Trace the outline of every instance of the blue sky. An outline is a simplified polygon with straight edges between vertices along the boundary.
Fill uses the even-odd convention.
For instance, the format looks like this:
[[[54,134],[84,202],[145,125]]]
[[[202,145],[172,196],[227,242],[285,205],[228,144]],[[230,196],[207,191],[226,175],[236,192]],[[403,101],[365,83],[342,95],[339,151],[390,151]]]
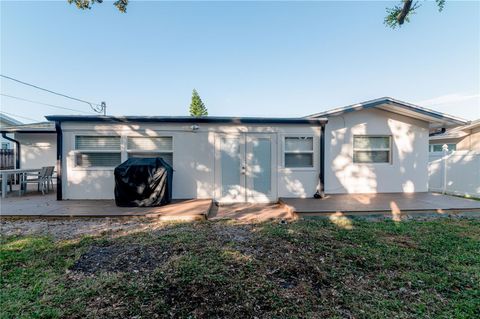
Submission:
[[[64,1],[47,2],[1,1],[1,73],[54,90],[94,102],[107,101],[109,115],[187,115],[192,89],[197,88],[211,115],[242,116],[300,116],[383,96],[390,96],[469,119],[480,118],[480,4],[476,1],[462,2],[448,1],[443,12],[439,13],[432,2],[423,2],[412,22],[395,31],[382,25],[386,9],[392,2],[150,2],[131,1],[127,14],[121,14],[109,2],[94,6],[93,10],[81,11]],[[1,93],[52,104],[88,111],[87,105],[57,97],[2,79]],[[44,115],[74,113],[1,96],[1,111],[41,121]]]

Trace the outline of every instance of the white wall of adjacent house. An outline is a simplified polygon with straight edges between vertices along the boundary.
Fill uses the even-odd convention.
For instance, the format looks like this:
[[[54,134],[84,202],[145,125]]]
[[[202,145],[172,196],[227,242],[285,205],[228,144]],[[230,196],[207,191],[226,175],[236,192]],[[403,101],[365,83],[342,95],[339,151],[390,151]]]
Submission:
[[[197,129],[193,130],[191,124],[132,123],[121,124],[93,122],[62,122],[63,138],[63,158],[62,187],[64,199],[114,199],[114,166],[136,154],[159,152],[161,156],[170,160],[174,169],[173,180],[173,199],[196,198],[218,198],[219,178],[219,153],[217,147],[220,136],[227,137],[250,136],[257,138],[264,136],[271,137],[272,149],[271,159],[273,186],[271,190],[273,194],[272,200],[276,200],[280,197],[312,197],[318,187],[320,130],[319,126],[303,125],[243,125],[199,124]],[[148,140],[142,140],[142,149],[132,149],[132,142],[135,137],[162,138],[158,140],[153,148],[148,148]],[[301,149],[297,151],[290,141],[290,155],[285,154],[285,141],[286,137],[306,139],[302,141]],[[81,136],[111,136],[119,138],[99,141],[106,146],[100,149],[90,143],[89,139]],[[253,174],[259,172],[259,168],[254,165],[246,170]],[[116,164],[105,167],[109,161]],[[290,162],[285,164],[286,156]],[[238,173],[232,169],[234,176]],[[291,163],[297,167],[290,167]]]
[[[15,139],[20,142],[21,153],[20,158],[21,168],[27,169],[32,168],[40,168],[44,166],[55,166],[56,162],[56,133],[15,133]]]
[[[347,113],[340,116],[329,117],[329,121],[326,126],[325,175],[326,193],[375,193],[398,192],[423,192],[428,191],[428,159],[429,123],[413,118],[378,109],[366,109]],[[354,139],[358,139],[356,144]]]

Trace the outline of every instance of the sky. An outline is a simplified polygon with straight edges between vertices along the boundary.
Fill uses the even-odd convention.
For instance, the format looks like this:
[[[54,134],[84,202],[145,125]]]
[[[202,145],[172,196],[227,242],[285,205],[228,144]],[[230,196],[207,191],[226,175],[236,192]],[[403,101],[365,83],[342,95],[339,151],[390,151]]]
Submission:
[[[94,103],[105,101],[109,115],[188,115],[192,89],[196,88],[212,116],[247,116],[298,117],[385,96],[391,97],[471,120],[480,118],[480,1],[447,1],[443,12],[439,13],[433,2],[424,0],[410,23],[394,31],[384,25],[385,9],[397,2],[368,1],[252,2],[200,2],[130,1],[126,14],[122,14],[109,2],[94,5],[93,9],[82,11],[62,0],[46,2],[0,1],[1,33],[0,62],[1,74]],[[91,113],[89,105],[53,95],[1,78],[0,110],[25,122],[42,121],[45,115]],[[81,111],[65,110],[11,98],[4,94]]]

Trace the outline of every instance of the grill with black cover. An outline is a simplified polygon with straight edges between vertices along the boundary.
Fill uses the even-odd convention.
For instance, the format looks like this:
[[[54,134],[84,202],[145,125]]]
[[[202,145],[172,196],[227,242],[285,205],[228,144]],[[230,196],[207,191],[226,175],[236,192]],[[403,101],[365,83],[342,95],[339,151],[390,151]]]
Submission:
[[[161,158],[130,158],[115,168],[114,172],[115,178],[115,201],[117,206],[126,207],[148,207],[165,205],[171,202],[172,192],[173,168]]]

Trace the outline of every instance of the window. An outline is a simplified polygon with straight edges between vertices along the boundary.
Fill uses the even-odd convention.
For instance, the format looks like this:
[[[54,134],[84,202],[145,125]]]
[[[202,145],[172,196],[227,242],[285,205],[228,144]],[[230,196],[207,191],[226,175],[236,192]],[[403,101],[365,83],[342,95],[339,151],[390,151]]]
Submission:
[[[121,163],[121,156],[120,137],[116,136],[75,136],[75,166],[84,168],[93,167],[115,167]]]
[[[391,140],[390,136],[354,136],[353,147],[353,163],[390,163],[391,159]]]
[[[1,143],[1,149],[9,149],[9,145],[10,147],[9,143]]]
[[[127,144],[127,150],[129,158],[132,157],[160,157],[164,159],[167,163],[173,166],[173,138],[170,136],[166,136],[162,137],[128,137]]]
[[[443,152],[443,145],[445,144],[430,144],[429,147],[429,152]],[[448,148],[448,151],[455,151],[456,149],[456,144],[447,144]]]
[[[287,168],[310,168],[314,167],[314,163],[313,156],[314,158],[313,145],[313,137],[285,137],[284,142],[284,166]]]

